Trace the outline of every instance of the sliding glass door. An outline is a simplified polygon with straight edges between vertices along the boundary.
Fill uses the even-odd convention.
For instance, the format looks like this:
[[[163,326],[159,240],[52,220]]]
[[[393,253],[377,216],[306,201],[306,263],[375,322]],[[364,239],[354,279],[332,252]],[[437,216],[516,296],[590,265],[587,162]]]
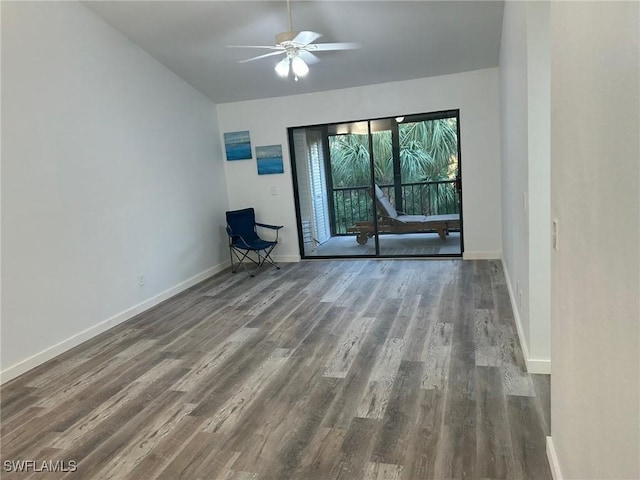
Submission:
[[[463,250],[458,115],[457,111],[295,128],[289,130],[301,253],[302,257],[351,257],[460,256]]]

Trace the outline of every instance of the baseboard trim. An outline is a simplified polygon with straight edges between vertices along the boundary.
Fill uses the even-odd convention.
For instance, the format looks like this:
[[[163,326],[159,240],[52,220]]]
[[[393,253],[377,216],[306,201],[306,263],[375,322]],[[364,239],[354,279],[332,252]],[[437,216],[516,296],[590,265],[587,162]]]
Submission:
[[[551,436],[546,436],[546,453],[553,479],[554,480],[563,480],[563,475],[562,477],[560,466],[555,449],[553,441]]]
[[[276,255],[276,261],[280,263],[298,263],[301,261],[301,257],[298,255]]]
[[[463,260],[500,260],[502,257],[502,252],[463,252]]]
[[[525,360],[527,365],[527,371],[532,374],[546,374],[551,375],[551,361],[544,359],[533,359],[525,356]]]
[[[551,374],[551,361],[548,359],[539,359],[531,358],[528,350],[528,346],[521,319],[517,305],[516,297],[512,288],[508,269],[503,258],[501,260],[512,309],[514,316],[517,331],[524,358],[526,363],[528,373],[535,374]]]
[[[175,295],[220,272],[229,267],[231,263],[227,261],[206,270],[142,302],[75,335],[0,372],[0,384],[3,384],[69,350],[119,324],[124,322],[170,298]]]

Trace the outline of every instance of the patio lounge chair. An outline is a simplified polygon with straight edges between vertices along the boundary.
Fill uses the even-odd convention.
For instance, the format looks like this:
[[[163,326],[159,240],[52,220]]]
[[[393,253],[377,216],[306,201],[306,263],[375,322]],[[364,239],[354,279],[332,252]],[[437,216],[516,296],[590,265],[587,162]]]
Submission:
[[[445,241],[450,229],[460,229],[460,214],[428,215],[407,215],[396,210],[377,184],[374,188],[376,204],[378,215],[378,233],[391,233],[395,234],[412,233],[422,233],[437,232],[442,241]],[[346,232],[357,234],[356,239],[359,244],[363,245],[367,243],[368,239],[374,235],[374,223],[361,221],[348,228]]]

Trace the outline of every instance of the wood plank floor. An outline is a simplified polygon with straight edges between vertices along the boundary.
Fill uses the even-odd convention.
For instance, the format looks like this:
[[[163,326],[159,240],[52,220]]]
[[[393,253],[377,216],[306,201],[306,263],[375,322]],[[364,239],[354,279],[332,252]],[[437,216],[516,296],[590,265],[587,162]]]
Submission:
[[[369,261],[323,261],[284,265],[280,271],[268,268],[252,279],[245,274],[222,273],[4,385],[1,390],[2,478],[73,479],[434,479],[552,479],[545,456],[545,437],[549,432],[549,376],[531,376],[526,373],[501,264],[494,261],[373,260]],[[32,464],[26,472],[9,472],[18,460],[35,460],[37,468],[77,464],[76,472],[35,472]]]

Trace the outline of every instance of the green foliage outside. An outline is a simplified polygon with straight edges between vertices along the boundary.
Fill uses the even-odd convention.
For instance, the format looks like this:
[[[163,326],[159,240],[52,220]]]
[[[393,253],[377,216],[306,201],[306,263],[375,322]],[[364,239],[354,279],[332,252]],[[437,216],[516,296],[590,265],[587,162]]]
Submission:
[[[408,214],[423,214],[428,215],[460,212],[454,182],[435,184],[429,182],[454,180],[457,172],[457,131],[455,118],[399,124],[400,161],[401,179],[403,187],[402,210]],[[358,221],[372,221],[373,212],[372,200],[367,190],[371,180],[369,149],[369,139],[367,135],[348,134],[329,137],[332,177],[334,189],[334,205],[337,233],[345,233],[347,227]],[[372,132],[373,164],[376,183],[384,190],[394,205],[394,177],[391,130]],[[417,183],[421,185],[406,185]]]

